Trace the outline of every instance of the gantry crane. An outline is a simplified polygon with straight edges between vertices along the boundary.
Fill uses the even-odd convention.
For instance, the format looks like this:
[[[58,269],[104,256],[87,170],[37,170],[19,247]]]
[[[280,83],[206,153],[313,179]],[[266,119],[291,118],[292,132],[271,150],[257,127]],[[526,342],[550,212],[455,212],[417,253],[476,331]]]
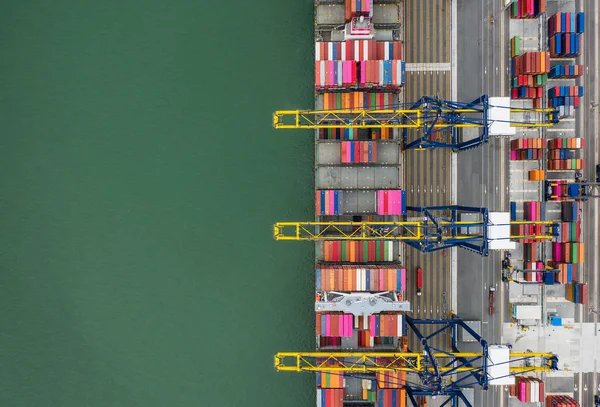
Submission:
[[[530,236],[506,235],[500,239],[527,239],[549,240],[558,235],[559,221],[511,221],[505,224],[494,224],[490,219],[488,209],[453,205],[449,206],[419,207],[407,207],[407,212],[413,212],[419,217],[404,221],[376,221],[366,222],[336,221],[306,222],[279,222],[274,225],[274,239],[279,240],[309,240],[313,241],[326,240],[386,240],[401,241],[412,247],[423,252],[430,252],[447,249],[453,247],[461,247],[485,256],[489,255],[489,241],[495,239],[489,236],[489,230],[493,227],[507,227],[511,225],[547,225],[546,233],[542,235]],[[476,215],[478,219],[464,221],[459,219],[463,215]]]
[[[556,180],[551,180],[545,181],[545,200],[567,200],[586,201],[590,198],[600,198],[600,163],[596,167],[596,178],[595,182],[589,182],[583,178],[581,173],[576,174],[575,181],[564,183],[560,183]],[[559,191],[555,191],[555,187],[560,187]]]
[[[282,352],[275,355],[275,368],[279,371],[310,372],[324,372],[363,377],[375,374],[383,375],[399,371],[408,373],[407,378],[403,385],[413,406],[417,406],[416,396],[447,396],[454,399],[459,398],[469,406],[470,405],[461,393],[464,388],[479,384],[486,391],[490,386],[514,383],[513,375],[531,372],[546,372],[558,370],[558,357],[552,353],[512,352],[510,347],[505,345],[488,346],[487,341],[466,324],[456,315],[446,320],[428,320],[414,319],[405,315],[408,332],[413,334],[422,348],[417,351],[385,352],[370,351],[366,352],[319,351],[315,352]],[[481,346],[481,352],[459,352],[457,335],[459,328],[475,342]],[[439,335],[447,335],[449,330],[451,340],[450,351],[436,349],[429,344],[432,339]],[[421,327],[434,326],[434,332],[429,335],[422,334]]]
[[[467,150],[488,142],[490,134],[502,134],[489,131],[494,124],[508,124],[512,127],[549,127],[558,122],[556,110],[552,108],[530,109],[491,105],[487,95],[483,95],[479,98],[469,103],[448,101],[435,97],[424,96],[414,103],[391,106],[379,106],[374,109],[294,110],[284,110],[276,111],[273,116],[273,124],[276,129],[325,129],[332,128],[377,129],[387,128],[403,129],[403,149],[450,148],[457,152]],[[481,129],[480,133],[473,137],[463,137],[462,129]],[[512,120],[509,113],[517,113],[525,115],[522,120]]]

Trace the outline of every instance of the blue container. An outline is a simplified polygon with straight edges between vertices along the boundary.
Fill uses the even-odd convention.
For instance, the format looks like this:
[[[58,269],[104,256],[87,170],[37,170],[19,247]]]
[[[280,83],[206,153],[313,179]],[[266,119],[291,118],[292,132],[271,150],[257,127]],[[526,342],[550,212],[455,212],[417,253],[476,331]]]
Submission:
[[[366,289],[368,290],[370,286],[370,273],[368,269],[365,274],[366,276]]]
[[[510,217],[511,221],[516,221],[517,219],[517,203],[515,202],[510,202]]]
[[[339,191],[335,190],[337,191],[334,191],[334,213],[335,215],[339,215]]]
[[[325,214],[325,195],[326,191],[320,191],[321,195],[321,204],[320,213],[321,215]]]
[[[316,268],[315,281],[316,290],[319,291],[321,290],[321,282],[320,284],[321,276],[321,270]],[[318,374],[317,376],[319,376]]]
[[[406,191],[402,190],[401,197],[402,195],[402,215],[406,215]]]
[[[558,317],[552,317],[551,320],[551,325],[554,326],[562,326],[562,318]]]
[[[546,272],[543,274],[544,278],[544,284],[549,285],[553,285],[555,281],[554,277],[554,273],[550,272]]]
[[[403,61],[401,63],[401,82],[403,85],[406,81],[406,63],[407,62]]]
[[[578,14],[577,12],[577,16],[576,21],[577,19],[576,28],[576,32],[579,33],[583,33],[584,31],[585,25],[584,14],[583,12],[579,12]]]

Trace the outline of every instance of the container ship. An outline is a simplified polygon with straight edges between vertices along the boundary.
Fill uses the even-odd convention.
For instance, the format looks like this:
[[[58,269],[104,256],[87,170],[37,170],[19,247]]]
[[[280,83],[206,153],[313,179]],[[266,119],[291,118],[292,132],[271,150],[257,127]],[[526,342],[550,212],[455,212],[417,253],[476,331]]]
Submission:
[[[403,266],[403,256],[399,242],[387,241],[320,240],[316,242],[315,281],[316,345],[317,351],[407,351],[408,345],[405,329],[404,313],[411,309],[406,297],[407,270]],[[403,37],[403,3],[396,1],[375,2],[371,0],[342,0],[315,3],[315,110],[397,108],[403,101],[403,88],[406,78]],[[406,195],[402,188],[403,177],[401,148],[398,129],[319,129],[315,131],[315,221],[398,221],[406,212]],[[316,377],[316,407],[368,406],[393,407],[406,405],[406,372],[347,374],[331,372],[317,372]]]

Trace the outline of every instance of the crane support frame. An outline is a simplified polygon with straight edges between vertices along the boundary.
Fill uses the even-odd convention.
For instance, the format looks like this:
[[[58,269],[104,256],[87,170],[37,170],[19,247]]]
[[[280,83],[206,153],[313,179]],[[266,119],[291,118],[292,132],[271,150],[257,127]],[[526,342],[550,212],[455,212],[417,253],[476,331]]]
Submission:
[[[276,111],[273,115],[273,126],[277,129],[402,129],[403,149],[449,148],[457,152],[474,148],[489,141],[489,127],[492,121],[487,113],[490,107],[488,95],[483,95],[469,103],[448,101],[435,97],[424,96],[412,104],[381,106],[371,109],[286,110]],[[552,108],[518,109],[506,107],[513,113],[528,113],[540,114],[540,119],[535,121],[511,121],[511,127],[549,127],[557,123],[556,110]],[[481,129],[481,133],[476,137],[462,141],[462,129]],[[418,134],[414,140],[409,140],[409,130],[413,130]],[[441,134],[447,130],[449,134]]]
[[[339,351],[295,352],[282,352],[275,355],[275,368],[279,371],[312,372],[324,372],[354,375],[401,371],[417,375],[421,382],[406,382],[405,386],[414,396],[425,395],[437,395],[456,396],[465,388],[476,384],[487,390],[491,379],[487,373],[489,360],[487,341],[474,331],[457,316],[453,315],[449,320],[436,320],[413,319],[409,316],[405,317],[408,330],[417,337],[421,351],[393,352],[345,352]],[[510,361],[505,363],[520,364],[509,366],[510,376],[527,372],[548,372],[557,369],[558,360],[555,354],[544,352],[510,352]],[[457,337],[459,327],[465,330],[481,347],[481,352],[460,352]],[[432,339],[449,332],[451,336],[451,351],[444,351],[433,347],[429,344]],[[435,326],[434,332],[426,336],[420,329],[425,326]],[[524,360],[534,362],[525,366]]]

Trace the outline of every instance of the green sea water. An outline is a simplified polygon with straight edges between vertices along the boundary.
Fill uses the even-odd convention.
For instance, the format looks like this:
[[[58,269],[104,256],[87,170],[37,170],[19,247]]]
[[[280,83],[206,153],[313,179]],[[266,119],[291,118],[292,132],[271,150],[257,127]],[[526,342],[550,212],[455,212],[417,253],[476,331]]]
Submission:
[[[274,372],[272,355],[277,351],[314,349],[313,276],[313,245],[273,241],[272,224],[278,220],[312,219],[313,155],[311,136],[305,132],[274,132],[271,123],[272,110],[312,106],[313,49],[312,40],[313,7],[311,1],[180,1],[132,0],[90,2],[59,0],[4,3],[0,15],[0,144],[0,322],[0,406],[314,406],[313,376]]]

